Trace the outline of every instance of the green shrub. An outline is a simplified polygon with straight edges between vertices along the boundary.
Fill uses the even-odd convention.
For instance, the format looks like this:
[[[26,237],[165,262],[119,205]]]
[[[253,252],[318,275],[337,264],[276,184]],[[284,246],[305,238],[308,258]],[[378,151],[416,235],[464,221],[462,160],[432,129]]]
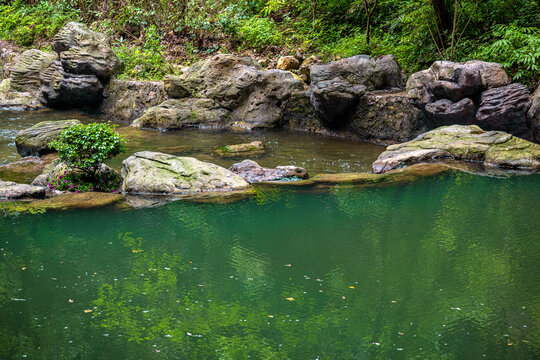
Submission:
[[[90,180],[83,175],[73,172],[68,173],[64,171],[64,174],[57,175],[48,182],[48,188],[52,190],[76,192],[76,193],[87,192],[107,192],[114,193],[118,192],[121,184],[121,178],[115,173],[97,173],[95,179]]]
[[[64,129],[56,140],[52,141],[50,145],[58,151],[60,159],[66,163],[70,167],[81,171],[84,179],[91,183],[99,186],[98,181],[98,172],[104,161],[113,157],[125,151],[124,145],[125,141],[114,129],[110,123],[93,123],[86,125],[81,124]]]
[[[267,18],[253,17],[241,21],[239,26],[238,37],[245,42],[245,46],[259,48],[270,45],[275,45],[279,44],[283,37],[282,35],[278,30],[274,22]]]

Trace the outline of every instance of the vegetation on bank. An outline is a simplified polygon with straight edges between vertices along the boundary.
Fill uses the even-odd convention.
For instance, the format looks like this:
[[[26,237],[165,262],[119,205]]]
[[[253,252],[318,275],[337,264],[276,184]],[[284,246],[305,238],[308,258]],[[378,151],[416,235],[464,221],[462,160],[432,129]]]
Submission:
[[[360,54],[379,55],[391,53],[396,57],[406,72],[410,73],[426,68],[434,61],[443,59],[457,61],[476,59],[500,62],[515,80],[534,87],[540,79],[540,0],[315,0],[158,0],[7,0],[0,8],[0,37],[26,47],[47,46],[47,40],[68,21],[81,21],[111,36],[118,54],[126,66],[120,77],[129,78],[158,79],[175,70],[175,65],[185,65],[218,52],[246,54],[261,59],[272,65],[279,55],[288,55],[298,52],[304,55],[316,54],[327,60]]]

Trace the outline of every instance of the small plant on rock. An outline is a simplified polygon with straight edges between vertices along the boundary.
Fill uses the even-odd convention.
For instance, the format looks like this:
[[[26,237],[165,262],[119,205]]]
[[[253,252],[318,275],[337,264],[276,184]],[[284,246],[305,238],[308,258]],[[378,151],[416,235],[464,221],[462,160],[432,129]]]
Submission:
[[[109,123],[93,123],[86,125],[81,124],[64,129],[56,140],[52,141],[50,145],[58,151],[60,160],[66,163],[71,170],[75,170],[56,177],[49,182],[49,187],[54,189],[80,192],[87,191],[96,191],[115,192],[119,186],[121,179],[113,171],[104,171],[103,162],[125,151],[125,140],[114,130],[114,126]]]

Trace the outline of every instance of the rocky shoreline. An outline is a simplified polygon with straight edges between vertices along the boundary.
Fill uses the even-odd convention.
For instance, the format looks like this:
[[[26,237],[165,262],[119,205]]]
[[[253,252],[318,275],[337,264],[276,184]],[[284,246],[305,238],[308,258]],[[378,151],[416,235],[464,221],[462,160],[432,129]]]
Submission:
[[[309,178],[306,169],[292,166],[265,168],[250,159],[236,164],[228,169],[190,157],[182,157],[151,151],[136,152],[122,163],[123,196],[118,194],[57,194],[47,190],[43,181],[66,168],[57,160],[45,162],[38,158],[51,152],[47,144],[64,128],[79,122],[75,121],[44,122],[20,132],[15,140],[20,156],[36,156],[31,165],[44,170],[32,185],[0,181],[0,199],[34,200],[27,209],[66,209],[76,207],[77,201],[84,207],[101,206],[121,202],[137,207],[153,205],[156,201],[134,201],[158,194],[173,198],[218,199],[239,199],[253,194],[252,183],[318,187],[340,184],[356,184],[367,185],[397,183],[447,172],[446,161],[474,162],[489,167],[535,173],[540,167],[540,128],[540,87],[532,96],[522,84],[510,84],[508,76],[498,64],[473,61],[464,63],[436,62],[428,69],[414,74],[407,80],[395,58],[391,55],[375,58],[362,55],[322,64],[312,57],[303,63],[282,59],[279,63],[284,70],[266,70],[253,59],[221,54],[199,62],[175,75],[169,75],[162,81],[128,81],[113,79],[121,64],[112,50],[108,39],[81,24],[70,23],[51,40],[55,54],[32,50],[7,58],[2,71],[4,79],[0,85],[0,107],[28,110],[44,108],[91,110],[140,130],[223,129],[246,131],[282,128],[335,136],[346,136],[391,145],[373,164],[373,173],[324,174]],[[249,156],[264,152],[264,143],[226,145],[215,150],[221,156]]]

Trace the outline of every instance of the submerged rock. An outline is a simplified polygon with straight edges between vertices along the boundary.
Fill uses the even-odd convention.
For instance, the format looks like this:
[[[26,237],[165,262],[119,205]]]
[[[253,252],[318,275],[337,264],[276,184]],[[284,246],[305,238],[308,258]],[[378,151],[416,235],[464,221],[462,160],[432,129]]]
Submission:
[[[229,170],[245,179],[251,183],[275,181],[287,181],[304,179],[308,179],[308,173],[304,168],[293,166],[279,166],[275,168],[265,168],[260,166],[257,162],[250,160],[246,160],[232,165]]]
[[[29,202],[0,202],[0,210],[9,213],[15,213],[26,212],[34,214],[37,213],[42,213],[51,210],[60,210],[87,209],[108,206],[121,202],[123,198],[121,194],[117,194],[94,192],[88,192],[84,193],[69,193],[60,195],[55,197],[42,200],[38,200]]]
[[[57,158],[57,154],[51,154],[40,157],[26,157],[0,167],[0,178],[6,180],[25,183],[30,182],[43,171],[44,167],[49,164]]]
[[[14,199],[37,198],[44,198],[46,193],[46,189],[42,187],[35,186],[24,184],[19,184],[14,182],[8,181],[4,181],[0,180],[0,199]]]
[[[454,125],[436,129],[423,134],[410,142],[389,146],[372,165],[373,171],[377,173],[383,173],[390,170],[417,163],[448,159],[483,162],[485,166],[494,166],[532,170],[540,169],[540,145],[529,142],[500,131],[484,131],[476,125]]]
[[[18,153],[22,156],[41,156],[55,151],[49,147],[49,143],[58,137],[61,131],[69,127],[80,124],[80,121],[76,120],[61,120],[59,121],[47,121],[41,122],[27,129],[20,131],[16,136],[15,141]]]
[[[249,143],[222,146],[214,148],[214,151],[217,155],[225,157],[244,156],[250,156],[262,154],[265,152],[265,147],[261,141],[254,141]]]
[[[128,193],[159,194],[180,194],[213,191],[226,191],[247,189],[250,185],[244,179],[226,169],[214,164],[206,163],[190,157],[180,157],[156,152],[145,151],[136,153],[122,162],[123,190]]]

